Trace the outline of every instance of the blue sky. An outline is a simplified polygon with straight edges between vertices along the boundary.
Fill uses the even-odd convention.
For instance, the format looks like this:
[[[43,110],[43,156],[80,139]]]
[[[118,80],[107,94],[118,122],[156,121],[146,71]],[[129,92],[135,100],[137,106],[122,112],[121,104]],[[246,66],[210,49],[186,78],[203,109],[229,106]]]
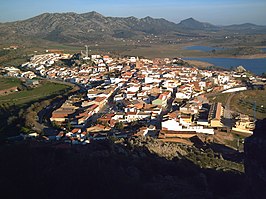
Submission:
[[[5,22],[25,19],[47,12],[53,13],[54,12],[70,12],[83,13],[92,11],[96,11],[106,16],[117,16],[121,17],[134,16],[140,18],[148,16],[156,18],[163,18],[177,23],[186,18],[192,17],[200,21],[209,22],[216,25],[222,25],[237,24],[249,22],[261,25],[266,25],[266,0],[195,0],[134,0],[130,1],[114,0],[0,0],[0,22]]]

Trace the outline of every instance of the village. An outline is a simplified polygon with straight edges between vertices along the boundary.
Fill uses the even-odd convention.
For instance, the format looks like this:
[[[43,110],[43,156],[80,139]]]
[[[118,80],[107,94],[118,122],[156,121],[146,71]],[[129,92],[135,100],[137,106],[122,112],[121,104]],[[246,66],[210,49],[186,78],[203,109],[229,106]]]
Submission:
[[[53,80],[72,83],[80,87],[81,92],[70,96],[58,107],[52,110],[50,120],[51,124],[58,129],[51,134],[42,135],[42,138],[48,141],[62,141],[73,144],[87,144],[92,141],[113,138],[123,138],[145,136],[150,136],[168,142],[178,142],[187,143],[182,139],[187,139],[197,135],[211,136],[220,131],[228,132],[232,130],[250,134],[254,128],[254,120],[246,115],[233,113],[228,105],[220,102],[209,102],[208,96],[223,92],[235,92],[247,89],[238,78],[246,77],[245,73],[233,71],[200,69],[188,65],[180,58],[168,59],[170,58],[152,60],[135,57],[113,57],[109,55],[80,55],[78,64],[73,59],[74,55],[66,54],[51,53],[33,56],[30,61],[22,65],[26,72],[22,72],[18,69],[13,67],[6,67],[7,76],[22,77],[29,79],[33,79],[37,77]],[[74,63],[70,66],[56,64],[61,60],[70,60]],[[250,81],[256,83],[259,77],[250,76]],[[38,137],[38,133],[32,133],[29,137]]]

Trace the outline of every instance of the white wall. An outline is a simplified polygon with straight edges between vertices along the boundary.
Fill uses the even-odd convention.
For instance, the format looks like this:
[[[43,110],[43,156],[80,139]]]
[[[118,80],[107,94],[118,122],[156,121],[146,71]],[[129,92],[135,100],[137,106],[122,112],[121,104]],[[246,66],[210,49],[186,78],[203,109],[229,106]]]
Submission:
[[[162,123],[162,128],[168,128],[166,129],[174,131],[181,130],[182,128],[182,126],[180,126],[179,122],[178,122],[174,120],[168,120],[163,122]]]
[[[233,88],[222,92],[223,93],[229,93],[234,92],[247,90],[247,87],[241,87],[237,88]]]

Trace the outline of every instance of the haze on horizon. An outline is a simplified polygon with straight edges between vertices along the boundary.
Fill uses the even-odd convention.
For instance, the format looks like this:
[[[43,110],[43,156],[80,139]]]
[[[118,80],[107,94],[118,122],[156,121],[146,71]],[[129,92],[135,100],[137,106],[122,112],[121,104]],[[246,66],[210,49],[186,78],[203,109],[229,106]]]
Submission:
[[[266,25],[266,0],[253,0],[252,2],[249,0],[219,0],[215,1],[211,0],[203,0],[199,2],[198,0],[167,0],[163,1],[157,0],[145,0],[147,1],[137,0],[128,2],[120,0],[100,0],[96,1],[88,0],[48,0],[44,1],[28,0],[10,0],[8,1],[1,2],[0,13],[0,22],[8,22],[27,19],[46,12],[52,13],[57,12],[61,13],[66,12],[87,13],[85,12],[95,11],[100,13],[105,16],[122,17],[134,16],[140,18],[148,16],[156,18],[164,18],[170,21],[177,23],[184,19],[191,17],[203,22],[208,22],[217,25],[226,25],[246,23],[253,23],[259,25]]]

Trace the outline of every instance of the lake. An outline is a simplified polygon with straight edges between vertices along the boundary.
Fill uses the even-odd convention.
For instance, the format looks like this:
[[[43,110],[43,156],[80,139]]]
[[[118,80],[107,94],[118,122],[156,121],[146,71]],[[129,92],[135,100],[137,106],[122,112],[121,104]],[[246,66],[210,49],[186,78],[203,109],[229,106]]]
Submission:
[[[217,47],[203,46],[188,46],[183,49],[188,50],[196,50],[206,52],[211,52],[213,50],[217,50],[215,51],[220,50],[225,50],[226,48],[221,47]]]
[[[266,52],[266,48],[260,48],[260,50],[263,50],[261,51]]]
[[[189,57],[191,58],[184,58],[184,60],[196,60],[210,63],[216,65],[214,66],[218,66],[230,69],[232,67],[236,67],[241,65],[246,69],[254,73],[255,74],[260,75],[264,72],[266,72],[266,58],[250,59],[229,58],[193,58]]]

